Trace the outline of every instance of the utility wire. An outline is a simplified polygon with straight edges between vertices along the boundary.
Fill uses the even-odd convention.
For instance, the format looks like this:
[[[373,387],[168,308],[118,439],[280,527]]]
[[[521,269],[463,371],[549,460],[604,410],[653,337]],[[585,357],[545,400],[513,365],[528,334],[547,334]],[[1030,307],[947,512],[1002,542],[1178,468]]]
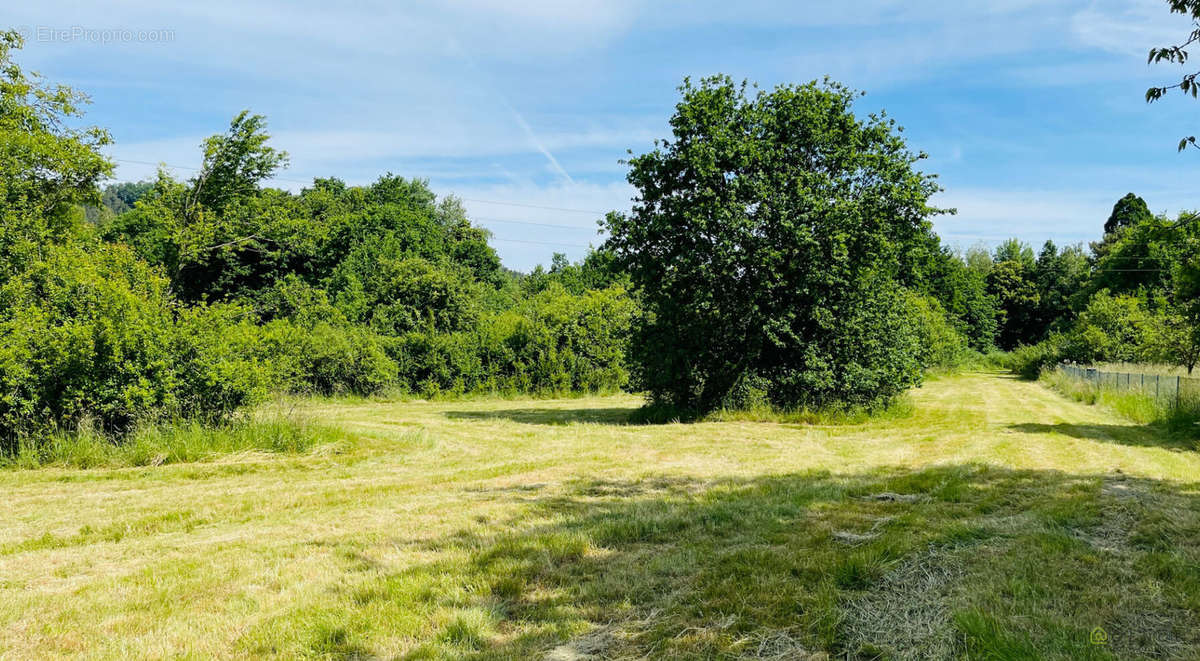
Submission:
[[[587,230],[596,231],[598,227],[589,227],[574,225],[569,225],[516,220],[475,216],[470,216],[472,220],[484,222],[495,222],[546,227],[576,230]]]
[[[549,242],[515,239],[507,239],[495,237],[491,237],[492,240],[506,242],[540,245],[565,247],[586,248],[590,248],[593,246],[582,244]]]

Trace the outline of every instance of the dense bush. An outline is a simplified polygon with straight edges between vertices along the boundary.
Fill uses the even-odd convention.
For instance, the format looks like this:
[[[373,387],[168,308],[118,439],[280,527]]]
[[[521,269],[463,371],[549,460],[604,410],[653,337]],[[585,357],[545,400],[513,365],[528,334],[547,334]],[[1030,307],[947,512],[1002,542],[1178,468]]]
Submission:
[[[1136,362],[1149,356],[1149,332],[1154,321],[1153,315],[1146,309],[1142,301],[1133,296],[1111,296],[1105,289],[1094,296],[1080,314],[1076,323],[1063,338],[1061,349],[1061,358],[1079,363],[1110,362]]]
[[[90,250],[68,246],[47,249],[46,257],[9,280],[0,290],[0,371],[0,434],[9,439],[24,433],[76,424],[88,417],[110,432],[128,429],[139,420],[179,416],[220,418],[260,396],[269,384],[265,370],[248,355],[255,331],[254,325],[231,323],[229,310],[201,308],[179,312],[167,291],[167,281],[123,246],[93,246]]]
[[[425,395],[441,392],[554,393],[614,391],[628,383],[627,344],[634,302],[620,286],[573,295],[554,282],[545,289],[511,309],[483,317],[472,330],[453,333],[410,333],[400,338],[393,353],[400,365],[401,382]]]
[[[1062,346],[1064,340],[1061,335],[1053,335],[1045,340],[1033,345],[1022,345],[1000,358],[1001,366],[1007,368],[1025,378],[1032,379],[1038,378],[1043,371],[1057,364],[1063,360]]]
[[[1103,362],[1135,362],[1154,359],[1159,351],[1155,341],[1162,336],[1154,331],[1166,324],[1162,314],[1148,310],[1144,301],[1132,296],[1112,296],[1105,289],[1093,296],[1074,324],[1065,332],[1053,333],[1046,339],[1034,345],[1023,345],[1012,351],[1008,358],[1009,367],[1026,378],[1037,378],[1043,370],[1064,361],[1083,364]]]
[[[972,354],[967,338],[952,321],[950,317],[938,301],[930,296],[910,293],[907,294],[907,312],[916,322],[916,328],[921,349],[920,358],[922,365],[927,368],[948,369],[957,367],[964,363]]]

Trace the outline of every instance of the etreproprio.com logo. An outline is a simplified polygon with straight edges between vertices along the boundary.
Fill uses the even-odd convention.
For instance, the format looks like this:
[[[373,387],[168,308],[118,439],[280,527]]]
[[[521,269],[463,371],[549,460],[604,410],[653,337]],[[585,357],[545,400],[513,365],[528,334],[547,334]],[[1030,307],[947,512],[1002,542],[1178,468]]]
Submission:
[[[79,42],[104,44],[123,43],[166,43],[175,41],[175,31],[171,29],[94,28],[82,26],[59,27],[47,26],[22,26],[17,28],[17,32],[27,41],[58,43]]]

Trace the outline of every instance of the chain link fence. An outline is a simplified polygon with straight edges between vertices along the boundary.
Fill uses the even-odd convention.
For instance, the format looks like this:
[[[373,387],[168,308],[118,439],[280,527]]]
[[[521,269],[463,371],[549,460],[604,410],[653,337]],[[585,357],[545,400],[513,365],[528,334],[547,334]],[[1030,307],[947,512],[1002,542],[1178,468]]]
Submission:
[[[1073,379],[1099,387],[1122,391],[1133,391],[1153,398],[1156,403],[1177,409],[1200,406],[1200,378],[1139,373],[1110,372],[1088,367],[1066,364],[1057,367],[1059,372]]]

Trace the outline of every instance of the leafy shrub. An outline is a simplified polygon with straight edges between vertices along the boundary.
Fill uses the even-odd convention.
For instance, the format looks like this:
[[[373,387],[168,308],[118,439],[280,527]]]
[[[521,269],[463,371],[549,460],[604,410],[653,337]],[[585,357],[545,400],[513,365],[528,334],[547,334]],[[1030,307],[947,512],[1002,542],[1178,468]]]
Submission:
[[[478,390],[482,373],[477,338],[470,333],[449,333],[411,332],[390,343],[390,354],[398,364],[401,386],[425,396],[432,396],[442,393],[460,394],[472,390]]]
[[[374,394],[394,383],[398,375],[398,366],[389,356],[385,339],[362,327],[319,322],[308,328],[286,320],[274,320],[261,329],[261,353],[263,361],[272,366],[273,380],[278,387],[295,392],[305,392],[325,395],[342,394]]]
[[[922,350],[920,356],[922,364],[927,368],[949,369],[962,365],[971,354],[966,336],[952,324],[946,312],[938,301],[930,296],[908,293],[907,300],[909,311],[916,323],[916,328]]]
[[[106,430],[128,429],[135,420],[178,410],[178,379],[172,342],[173,312],[164,279],[122,247],[111,246],[88,251],[71,247],[52,247],[45,258],[11,279],[0,291],[0,393],[0,434],[11,440],[16,434],[64,425],[71,426],[90,416]]]
[[[251,311],[243,306],[232,304],[202,305],[180,310],[174,330],[172,352],[176,357],[174,366],[178,385],[178,414],[192,418],[224,418],[241,408],[259,402],[278,382],[268,357],[260,355],[261,332]]]
[[[581,294],[572,294],[555,283],[516,308],[517,320],[509,320],[506,333],[501,337],[488,338],[489,342],[496,340],[509,352],[508,364],[493,362],[489,366],[497,376],[517,377],[524,389],[536,392],[592,392],[618,389],[628,381],[626,354],[634,304],[623,288],[616,286],[601,290],[588,290]]]
[[[628,383],[627,344],[635,303],[621,286],[573,294],[557,283],[551,283],[538,293],[509,310],[484,316],[470,331],[451,333],[414,332],[403,335],[392,345],[391,354],[400,366],[399,381],[408,388],[427,396],[443,393],[483,392],[548,394],[552,393],[612,391]]]
[[[774,406],[781,409],[809,408],[813,409],[880,408],[907,389],[921,383],[923,375],[921,338],[916,324],[904,302],[903,295],[895,289],[868,286],[848,300],[841,302],[809,341],[804,351],[779,361],[772,367],[760,372],[773,383],[769,397]]]
[[[252,355],[258,332],[244,310],[235,306],[204,306],[180,311],[168,293],[166,279],[124,247],[104,245],[86,249],[70,246],[49,248],[46,257],[7,282],[0,292],[0,334],[5,340],[0,350],[0,434],[11,440],[18,435],[72,427],[89,418],[107,433],[131,429],[137,421],[183,416],[217,420],[263,396],[272,382],[267,371]]]
[[[1088,364],[1101,361],[1132,362],[1140,360],[1150,351],[1150,330],[1152,317],[1138,298],[1124,295],[1112,296],[1106,291],[1101,291],[1092,298],[1062,342],[1062,358],[1076,362]]]
[[[1052,334],[1049,338],[1035,345],[1022,345],[1007,354],[1003,360],[1003,366],[1025,378],[1032,379],[1038,378],[1044,370],[1062,361],[1063,357],[1062,347],[1063,337],[1058,334]]]

